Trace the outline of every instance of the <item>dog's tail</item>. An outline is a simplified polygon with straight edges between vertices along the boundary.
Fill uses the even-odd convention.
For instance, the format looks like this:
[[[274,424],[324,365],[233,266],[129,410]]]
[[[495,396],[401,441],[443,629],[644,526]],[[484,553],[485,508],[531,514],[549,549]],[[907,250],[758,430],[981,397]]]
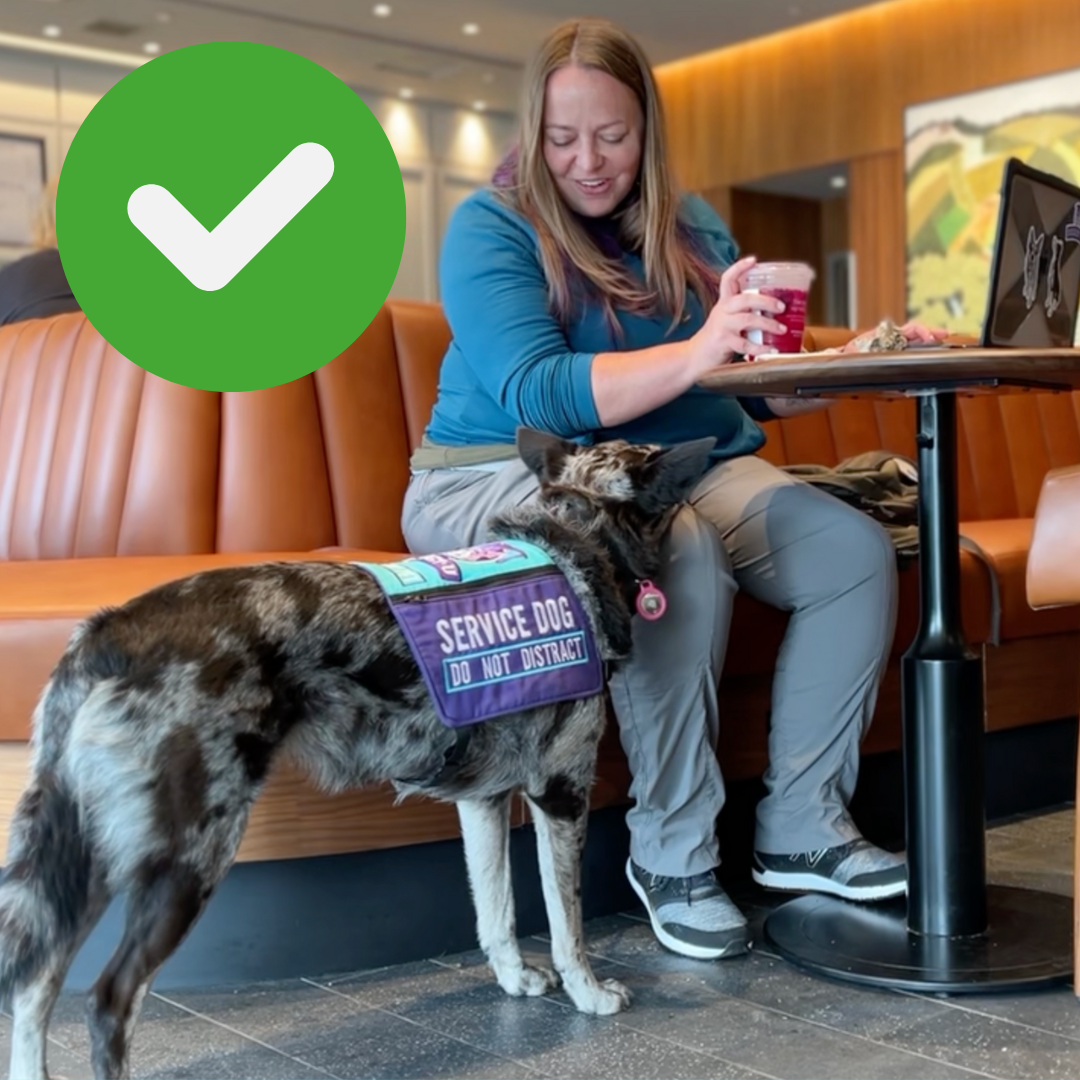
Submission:
[[[90,850],[82,831],[76,805],[70,794],[57,784],[54,774],[36,777],[21,798],[13,818],[9,860],[0,889],[0,1001],[9,1002],[12,992],[30,983],[52,955],[67,950],[81,926],[89,904]]]
[[[7,861],[0,889],[0,1002],[9,1003],[12,992],[30,983],[52,956],[67,952],[82,927],[89,906],[92,863],[91,845],[74,795],[55,767],[55,739],[52,748],[38,745],[33,774],[11,818]],[[35,741],[68,732],[70,717],[66,706],[73,704],[70,685],[59,688],[55,677],[41,699],[35,718]]]

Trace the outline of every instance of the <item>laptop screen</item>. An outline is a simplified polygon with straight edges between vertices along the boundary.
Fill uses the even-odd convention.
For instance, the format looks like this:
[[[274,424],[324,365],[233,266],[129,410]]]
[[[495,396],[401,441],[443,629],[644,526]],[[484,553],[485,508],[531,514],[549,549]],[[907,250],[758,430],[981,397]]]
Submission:
[[[988,308],[984,324],[982,345],[1001,347],[1073,347],[1080,299],[1080,187],[1010,158],[1003,177],[1001,206],[991,274]]]

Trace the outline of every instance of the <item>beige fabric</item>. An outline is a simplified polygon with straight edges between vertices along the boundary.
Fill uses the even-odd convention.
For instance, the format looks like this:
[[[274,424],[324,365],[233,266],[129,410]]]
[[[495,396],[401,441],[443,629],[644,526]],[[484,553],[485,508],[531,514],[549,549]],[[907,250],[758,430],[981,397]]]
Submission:
[[[1032,608],[1063,606],[1080,604],[1080,465],[1051,470],[1044,479],[1036,512],[1034,531],[1028,560],[1026,580],[1028,599]]]

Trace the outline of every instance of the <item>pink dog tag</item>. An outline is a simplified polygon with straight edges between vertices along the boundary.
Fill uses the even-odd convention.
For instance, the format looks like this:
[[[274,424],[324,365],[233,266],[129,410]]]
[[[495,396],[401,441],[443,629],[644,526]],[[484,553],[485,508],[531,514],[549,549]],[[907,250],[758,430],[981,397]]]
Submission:
[[[639,582],[639,591],[636,601],[636,607],[639,614],[644,618],[651,621],[661,618],[666,611],[667,603],[664,593],[649,580]]]

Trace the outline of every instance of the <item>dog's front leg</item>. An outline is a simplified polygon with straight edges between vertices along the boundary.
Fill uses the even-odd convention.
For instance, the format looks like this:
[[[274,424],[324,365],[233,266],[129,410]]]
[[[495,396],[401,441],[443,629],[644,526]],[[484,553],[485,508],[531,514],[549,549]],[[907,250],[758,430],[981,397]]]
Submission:
[[[601,983],[594,975],[585,952],[581,908],[581,866],[586,830],[588,807],[588,789],[570,790],[564,778],[559,778],[540,796],[527,796],[536,831],[538,858],[551,938],[553,962],[568,995],[581,1012],[600,1015],[611,1015],[629,1007],[631,996],[629,988],[610,978]]]
[[[536,996],[544,994],[558,985],[558,978],[552,970],[525,965],[516,937],[514,905],[509,856],[509,820],[510,794],[491,799],[465,800],[456,803],[462,829],[468,874],[475,907],[479,943],[486,956],[500,986],[513,996]]]

